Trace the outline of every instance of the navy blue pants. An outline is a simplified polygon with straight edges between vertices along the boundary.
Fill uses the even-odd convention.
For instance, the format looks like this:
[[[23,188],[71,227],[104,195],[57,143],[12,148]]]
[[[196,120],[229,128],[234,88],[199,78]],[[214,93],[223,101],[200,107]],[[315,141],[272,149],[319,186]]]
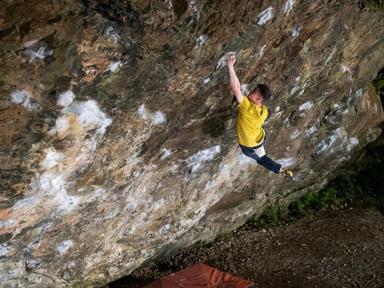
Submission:
[[[282,166],[270,158],[266,155],[259,157],[256,153],[255,149],[258,149],[262,147],[266,143],[267,139],[267,135],[266,133],[263,141],[264,142],[259,145],[255,147],[247,147],[240,144],[239,144],[242,151],[245,155],[254,159],[260,165],[273,172],[277,174],[280,172],[281,167]]]

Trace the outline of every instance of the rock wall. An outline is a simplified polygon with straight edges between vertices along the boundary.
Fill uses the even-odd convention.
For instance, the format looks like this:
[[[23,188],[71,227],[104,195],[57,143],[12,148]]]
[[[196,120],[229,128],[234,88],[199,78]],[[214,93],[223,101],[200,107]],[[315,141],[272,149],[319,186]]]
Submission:
[[[172,253],[201,241],[205,242],[244,223],[251,215],[261,213],[268,201],[282,201],[321,187],[331,178],[335,170],[382,133],[378,126],[384,119],[382,104],[370,82],[384,65],[384,33],[382,12],[353,1],[286,1],[152,0],[84,0],[40,1],[2,0],[0,11],[0,124],[1,131],[0,214],[0,278],[4,287],[51,287],[87,285],[98,286],[128,274],[145,262]],[[234,127],[236,114],[227,82],[225,56],[229,51],[237,52],[237,68],[244,92],[261,82],[269,83],[275,97],[269,103],[270,116],[266,124],[269,134],[267,152],[280,163],[294,168],[295,178],[291,181],[272,174],[241,154],[236,142]]]

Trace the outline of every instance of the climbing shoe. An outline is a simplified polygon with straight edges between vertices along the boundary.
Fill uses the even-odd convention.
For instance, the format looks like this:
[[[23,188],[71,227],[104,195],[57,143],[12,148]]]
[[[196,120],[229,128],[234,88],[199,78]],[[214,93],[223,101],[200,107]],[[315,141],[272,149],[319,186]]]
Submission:
[[[283,172],[285,176],[292,178],[293,176],[293,172],[290,170],[284,170],[284,172]]]

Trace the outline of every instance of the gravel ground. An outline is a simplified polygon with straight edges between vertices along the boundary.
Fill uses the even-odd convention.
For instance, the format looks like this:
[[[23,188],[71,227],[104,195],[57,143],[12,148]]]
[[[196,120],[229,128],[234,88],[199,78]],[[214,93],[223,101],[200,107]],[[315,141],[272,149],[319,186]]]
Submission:
[[[179,270],[194,263],[205,263],[223,270],[253,281],[258,288],[266,287],[270,288],[275,287],[334,287],[384,287],[384,216],[374,207],[369,207],[363,204],[355,204],[350,207],[311,213],[312,214],[291,224],[277,226],[266,229],[257,229],[246,225],[238,230],[203,247],[192,248],[176,256],[157,263],[149,267],[144,267],[136,271],[130,276],[111,283],[108,287],[141,287],[157,278]]]

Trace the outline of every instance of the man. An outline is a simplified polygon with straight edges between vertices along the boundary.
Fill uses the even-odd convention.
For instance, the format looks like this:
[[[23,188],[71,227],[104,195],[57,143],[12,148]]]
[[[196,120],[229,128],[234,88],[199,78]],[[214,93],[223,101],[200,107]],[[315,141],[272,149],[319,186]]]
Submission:
[[[240,84],[234,68],[236,58],[234,54],[229,54],[227,61],[228,70],[231,89],[238,103],[239,111],[236,124],[237,137],[241,150],[245,155],[254,159],[262,166],[276,174],[282,174],[293,178],[293,171],[283,169],[280,164],[279,164],[267,156],[265,152],[264,146],[266,142],[266,133],[262,126],[268,115],[268,110],[263,104],[270,98],[271,94],[267,85],[262,84],[258,84],[256,88],[247,97],[242,95],[240,88]]]

